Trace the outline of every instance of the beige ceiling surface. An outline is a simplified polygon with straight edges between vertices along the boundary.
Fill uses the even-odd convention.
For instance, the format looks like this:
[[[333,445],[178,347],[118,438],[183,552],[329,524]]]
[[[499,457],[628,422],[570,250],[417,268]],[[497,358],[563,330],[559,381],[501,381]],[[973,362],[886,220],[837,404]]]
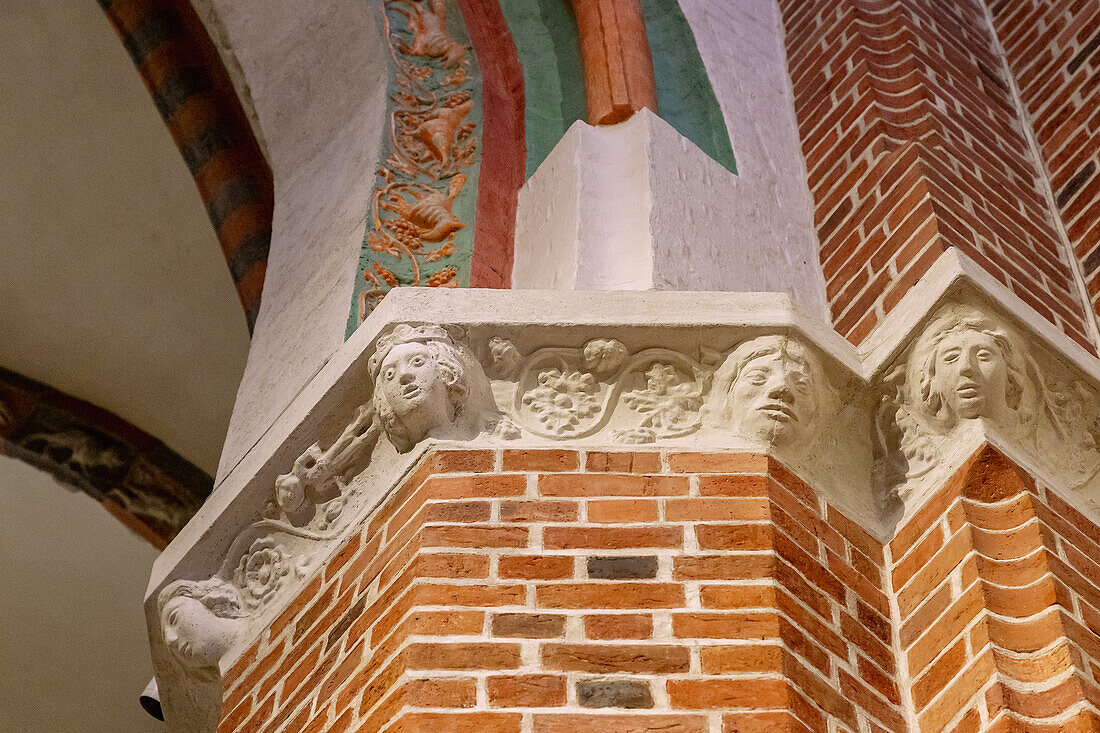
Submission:
[[[248,347],[247,327],[225,264],[193,182],[122,45],[95,0],[0,0],[0,275],[0,365],[107,408],[159,438],[210,473],[214,472]],[[0,641],[0,730],[34,733],[139,733],[164,729],[141,710],[136,699],[151,674],[141,601],[155,552],[85,495],[71,494],[46,475],[10,459],[0,458]]]
[[[213,474],[248,348],[247,328],[228,270],[192,179],[116,34],[94,0],[0,0],[0,165],[0,365],[116,412]]]
[[[0,458],[0,589],[0,731],[15,733],[151,733],[165,728],[142,710],[137,699],[152,673],[141,602],[156,551],[120,524],[87,496],[68,492],[51,477],[11,458]]]

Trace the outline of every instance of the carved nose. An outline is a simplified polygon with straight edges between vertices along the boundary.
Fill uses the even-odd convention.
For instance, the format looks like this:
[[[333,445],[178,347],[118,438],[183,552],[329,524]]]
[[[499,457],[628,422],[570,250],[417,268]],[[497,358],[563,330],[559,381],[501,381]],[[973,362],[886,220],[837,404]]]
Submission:
[[[407,384],[411,382],[416,377],[411,371],[404,370],[400,371],[399,380],[401,384]]]
[[[790,399],[793,394],[789,380],[785,378],[782,378],[773,380],[767,393],[770,398],[779,398]]]

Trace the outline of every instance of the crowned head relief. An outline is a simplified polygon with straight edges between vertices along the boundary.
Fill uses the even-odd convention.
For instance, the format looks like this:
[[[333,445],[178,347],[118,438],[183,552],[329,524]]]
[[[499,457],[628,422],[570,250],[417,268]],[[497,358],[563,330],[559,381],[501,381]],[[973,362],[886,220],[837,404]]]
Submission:
[[[480,365],[466,347],[453,341],[445,329],[435,326],[414,327],[402,323],[392,333],[379,339],[375,354],[370,359],[368,368],[374,383],[373,405],[386,435],[400,452],[405,452],[425,438],[470,438],[477,434],[487,413],[496,413],[488,382]]]
[[[815,355],[799,341],[782,335],[766,335],[744,342],[732,351],[715,374],[712,390],[703,409],[703,426],[730,432],[746,440],[779,446],[802,445],[811,434],[813,424],[820,410],[819,393],[825,383],[821,367]]]

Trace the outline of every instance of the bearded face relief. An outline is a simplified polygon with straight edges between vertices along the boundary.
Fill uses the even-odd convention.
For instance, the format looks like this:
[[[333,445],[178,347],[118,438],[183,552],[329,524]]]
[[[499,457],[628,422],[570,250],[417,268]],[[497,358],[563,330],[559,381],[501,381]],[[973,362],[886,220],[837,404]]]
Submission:
[[[715,375],[713,388],[704,408],[704,426],[726,431],[748,441],[786,447],[804,444],[812,432],[812,427],[820,410],[818,393],[824,384],[823,374],[815,356],[799,342],[784,336],[773,335],[756,338],[739,345],[727,358]]]

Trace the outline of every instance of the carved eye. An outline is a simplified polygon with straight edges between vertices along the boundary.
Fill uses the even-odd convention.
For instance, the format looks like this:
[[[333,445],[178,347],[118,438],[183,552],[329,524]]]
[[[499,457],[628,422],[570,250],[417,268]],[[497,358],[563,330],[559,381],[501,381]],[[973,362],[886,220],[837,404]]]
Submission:
[[[753,369],[746,374],[746,378],[750,384],[757,386],[763,385],[767,380],[768,375],[763,369]]]
[[[958,360],[961,354],[961,350],[957,348],[947,349],[943,354],[943,361],[947,363],[953,363]]]
[[[396,371],[394,367],[387,368],[383,374],[383,380],[389,381],[393,379],[395,375]]]
[[[977,356],[978,360],[984,362],[988,362],[992,361],[994,357],[992,351],[987,348],[983,348],[978,351]]]
[[[425,360],[423,356],[415,356],[410,359],[410,364],[415,367],[419,367],[425,365]]]
[[[178,610],[174,610],[169,616],[168,621],[169,625],[175,626],[178,622]]]

